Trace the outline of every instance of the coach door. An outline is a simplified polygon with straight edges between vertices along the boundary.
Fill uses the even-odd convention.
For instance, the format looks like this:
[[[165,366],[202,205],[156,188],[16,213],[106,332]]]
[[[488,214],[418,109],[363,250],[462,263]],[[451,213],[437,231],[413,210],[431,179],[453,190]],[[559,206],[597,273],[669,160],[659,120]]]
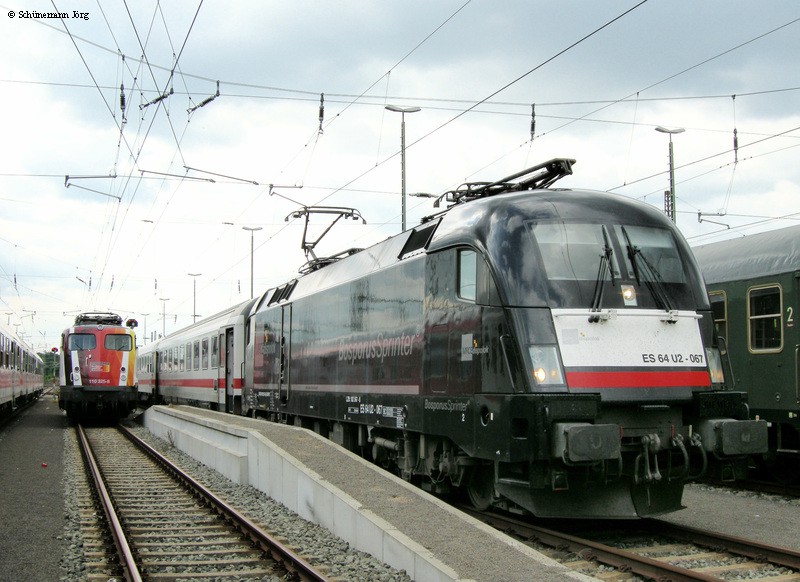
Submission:
[[[792,330],[787,333],[787,337],[794,338],[795,344],[795,390],[796,402],[800,405],[800,331],[796,322],[797,318],[800,317],[800,287],[800,271],[795,271],[794,276],[794,290],[793,294],[794,299],[793,303],[787,311],[787,329]]]
[[[159,404],[163,403],[161,391],[159,364],[161,358],[157,350],[153,350],[150,363],[152,375],[151,396],[151,404]]]
[[[226,328],[224,335],[220,333],[220,343],[224,351],[224,384],[223,382],[224,390],[220,390],[220,396],[223,400],[221,403],[220,409],[226,412],[231,412],[234,398],[235,355],[234,346],[234,332],[233,328]]]

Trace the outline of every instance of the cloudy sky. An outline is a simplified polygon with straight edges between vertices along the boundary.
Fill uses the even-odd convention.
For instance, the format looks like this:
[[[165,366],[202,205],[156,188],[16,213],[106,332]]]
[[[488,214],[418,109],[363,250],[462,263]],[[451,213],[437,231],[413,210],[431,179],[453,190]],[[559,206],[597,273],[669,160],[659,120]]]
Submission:
[[[168,1],[0,0],[0,317],[39,349],[49,349],[81,310],[110,310],[139,320],[139,336],[174,331],[192,322],[195,282],[197,314],[204,317],[250,297],[251,228],[256,293],[294,277],[306,259],[301,248],[304,220],[285,218],[304,205],[355,207],[366,221],[340,221],[315,249],[320,256],[372,244],[400,231],[400,114],[385,110],[386,105],[422,108],[406,115],[407,193],[440,194],[466,181],[494,180],[554,157],[576,158],[575,173],[558,186],[612,191],[662,208],[668,177],[668,136],[653,130],[658,126],[686,129],[674,137],[677,223],[692,245],[788,226],[800,220],[800,7],[795,0],[667,0],[591,2],[587,0],[294,1],[274,2]],[[407,226],[434,211],[429,199],[409,197]],[[328,225],[316,214],[310,226],[312,238]]]

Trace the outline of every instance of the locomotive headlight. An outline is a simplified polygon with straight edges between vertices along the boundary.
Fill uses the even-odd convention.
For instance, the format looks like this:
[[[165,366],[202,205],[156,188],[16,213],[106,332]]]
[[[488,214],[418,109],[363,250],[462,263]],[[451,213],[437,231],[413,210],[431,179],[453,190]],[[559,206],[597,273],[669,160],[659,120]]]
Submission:
[[[710,348],[706,347],[706,355],[711,381],[713,384],[721,384],[725,382],[721,356],[718,348]]]
[[[637,302],[636,291],[633,285],[621,285],[621,291],[624,305],[629,306],[636,306]]]
[[[537,386],[543,386],[564,385],[564,377],[558,355],[557,346],[539,346],[535,345],[528,348],[532,365],[531,374]]]

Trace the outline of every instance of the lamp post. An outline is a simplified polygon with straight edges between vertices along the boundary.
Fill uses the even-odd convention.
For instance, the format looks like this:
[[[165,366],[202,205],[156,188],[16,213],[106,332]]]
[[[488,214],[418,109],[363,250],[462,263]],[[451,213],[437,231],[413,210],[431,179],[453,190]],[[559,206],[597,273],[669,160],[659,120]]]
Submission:
[[[675,188],[674,175],[674,161],[672,135],[684,132],[685,128],[679,128],[669,129],[662,126],[658,126],[654,129],[661,133],[665,133],[669,135],[669,178],[670,182],[669,199],[668,197],[669,203],[665,205],[665,211],[674,224],[676,222]]]
[[[143,345],[146,345],[147,341],[147,317],[150,313],[144,313],[140,314],[144,317],[144,325],[143,332],[144,336]]]
[[[252,227],[242,226],[243,230],[249,231],[251,236],[251,273],[250,282],[251,300],[254,295],[254,237],[254,232],[257,231],[262,230],[262,227]]]
[[[162,337],[166,337],[165,328],[165,323],[166,319],[165,308],[166,302],[170,299],[168,298],[159,298],[160,301],[162,301]]]
[[[386,105],[385,109],[391,111],[401,113],[401,201],[401,232],[406,231],[406,174],[405,151],[405,122],[404,117],[406,113],[418,112],[422,109],[416,106],[408,107],[403,107],[392,105]]]
[[[197,315],[196,312],[196,278],[203,273],[188,273],[189,276],[193,278],[193,315],[192,313],[193,320],[195,324]]]

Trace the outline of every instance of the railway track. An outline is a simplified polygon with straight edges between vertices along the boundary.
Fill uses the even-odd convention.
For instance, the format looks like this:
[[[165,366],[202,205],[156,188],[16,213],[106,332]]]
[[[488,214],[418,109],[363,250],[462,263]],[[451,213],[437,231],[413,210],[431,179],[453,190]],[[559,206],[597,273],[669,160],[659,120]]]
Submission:
[[[78,425],[79,442],[95,492],[93,501],[84,495],[83,510],[85,548],[87,560],[85,573],[89,579],[105,579],[109,576],[135,580],[228,580],[259,579],[290,576],[298,580],[327,580],[325,573],[315,568],[209,491],[123,427],[85,429]]]
[[[621,580],[642,579],[679,582],[683,581],[762,580],[773,582],[800,581],[800,552],[788,549],[716,533],[678,526],[658,520],[644,520],[635,524],[634,529],[623,523],[617,523],[588,534],[583,531],[580,536],[564,531],[545,528],[502,515],[480,512],[463,507],[461,509],[488,524],[520,540],[534,544],[540,550],[575,570],[605,580]],[[586,525],[583,530],[596,526]]]

